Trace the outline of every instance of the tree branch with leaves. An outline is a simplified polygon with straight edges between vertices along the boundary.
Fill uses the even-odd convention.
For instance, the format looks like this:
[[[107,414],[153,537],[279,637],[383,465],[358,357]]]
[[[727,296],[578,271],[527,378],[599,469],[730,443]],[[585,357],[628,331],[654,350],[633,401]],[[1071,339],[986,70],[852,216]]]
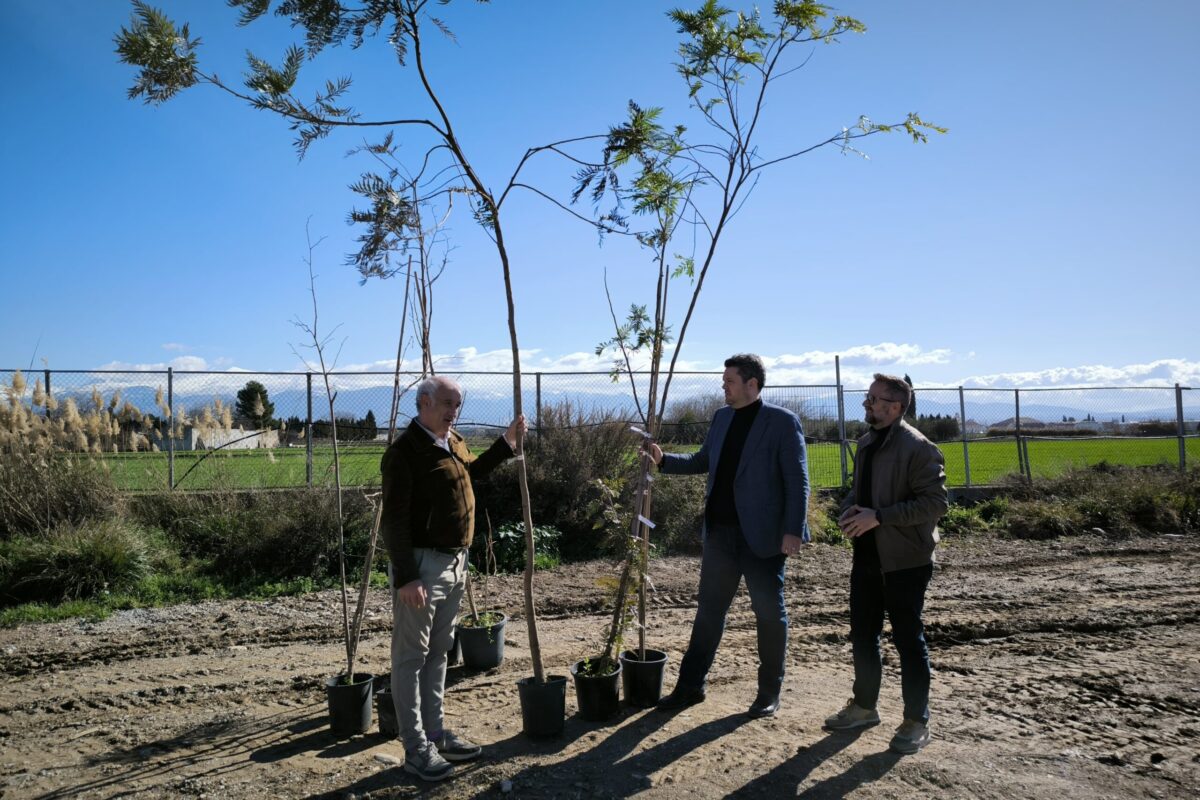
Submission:
[[[597,346],[597,355],[615,351],[613,377],[627,373],[637,399],[632,366],[635,354],[645,354],[650,375],[647,405],[642,415],[647,438],[657,438],[680,353],[706,279],[716,259],[722,235],[752,193],[762,172],[824,147],[837,146],[843,154],[857,153],[856,140],[878,134],[903,131],[915,142],[927,142],[928,132],[947,132],[912,112],[896,123],[879,124],[864,116],[810,146],[773,156],[761,154],[757,142],[773,85],[807,65],[810,55],[796,61],[790,57],[803,45],[836,44],[845,34],[866,32],[866,25],[850,16],[832,15],[828,7],[809,0],[777,0],[768,19],[758,11],[738,13],[707,0],[697,11],[673,10],[668,14],[682,36],[676,69],[685,84],[690,105],[710,139],[704,142],[681,125],[668,128],[661,123],[661,109],[629,102],[627,119],[610,129],[598,161],[583,166],[576,174],[572,202],[588,195],[596,212],[592,222],[602,233],[615,226],[628,231],[649,254],[654,274],[654,309],[634,303],[623,323],[613,317],[615,335]],[[645,565],[649,545],[651,496],[648,455],[643,452],[634,494],[633,535],[643,543],[640,558]],[[672,281],[685,277],[692,283],[686,309],[673,340],[669,298]],[[639,639],[643,659],[645,647],[645,574],[639,599]],[[693,245],[688,253],[676,253],[671,245],[681,230],[690,231]],[[675,346],[665,375],[661,372],[667,345]],[[649,224],[632,231],[630,216]]]

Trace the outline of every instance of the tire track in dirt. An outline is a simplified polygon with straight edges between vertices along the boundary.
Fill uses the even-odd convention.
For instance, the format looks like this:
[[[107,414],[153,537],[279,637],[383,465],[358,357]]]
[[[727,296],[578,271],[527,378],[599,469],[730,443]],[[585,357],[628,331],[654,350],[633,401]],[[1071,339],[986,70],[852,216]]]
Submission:
[[[851,683],[847,601],[849,554],[840,548],[816,547],[788,566],[788,605],[792,623],[784,708],[775,719],[747,721],[743,712],[755,693],[755,622],[744,592],[735,601],[713,671],[708,701],[676,715],[625,709],[610,723],[580,721],[572,688],[567,686],[567,731],[562,739],[534,743],[521,736],[516,681],[531,672],[523,619],[515,615],[506,633],[506,662],[485,674],[452,669],[447,690],[448,719],[488,747],[488,757],[441,786],[417,788],[398,768],[375,761],[375,755],[399,756],[398,746],[373,734],[338,743],[325,730],[323,680],[343,659],[334,592],[264,603],[239,602],[126,613],[100,624],[66,623],[0,631],[0,790],[4,797],[216,797],[249,800],[282,797],[496,797],[498,781],[513,780],[517,797],[617,797],[678,798],[810,796],[901,797],[1193,797],[1200,789],[1200,760],[1194,745],[1200,726],[1200,627],[1195,600],[1200,593],[1194,542],[1121,546],[1092,542],[1031,543],[998,541],[953,543],[931,586],[927,613],[933,666],[934,746],[915,758],[888,758],[885,745],[900,712],[898,663],[885,642],[884,725],[857,738],[823,734],[819,721],[844,701]],[[599,564],[540,575],[543,650],[548,672],[565,674],[567,665],[597,648],[608,618],[595,578],[611,565]],[[646,641],[669,654],[667,687],[672,686],[695,612],[696,560],[665,559],[652,565],[657,589]],[[372,591],[361,664],[370,671],[386,671],[388,662],[387,593]],[[500,607],[520,608],[520,580],[495,579],[491,588]]]

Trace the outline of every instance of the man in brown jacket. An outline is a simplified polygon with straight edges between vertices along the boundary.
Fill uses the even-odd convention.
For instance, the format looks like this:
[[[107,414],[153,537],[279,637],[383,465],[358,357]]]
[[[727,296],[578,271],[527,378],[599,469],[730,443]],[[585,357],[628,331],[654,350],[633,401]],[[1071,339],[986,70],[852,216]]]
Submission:
[[[864,401],[865,420],[873,429],[858,441],[853,487],[842,503],[839,525],[854,545],[850,592],[851,637],[855,675],[852,697],[841,711],[825,719],[826,729],[843,731],[872,726],[881,722],[876,707],[882,676],[879,642],[885,611],[891,622],[894,642],[900,658],[904,719],[890,742],[890,750],[904,754],[915,753],[930,742],[928,705],[930,670],[922,619],[925,592],[932,575],[934,550],[939,537],[936,524],[948,509],[944,465],[940,449],[902,419],[912,400],[912,387],[903,379],[877,373]]]
[[[450,761],[465,761],[479,756],[481,748],[444,727],[443,700],[448,650],[465,585],[466,553],[473,537],[475,504],[472,481],[482,477],[514,454],[518,435],[525,432],[524,418],[520,415],[485,453],[476,458],[452,426],[462,404],[462,391],[455,381],[441,376],[425,379],[417,388],[417,417],[389,447],[382,460],[383,506],[381,528],[390,556],[393,614],[391,689],[400,733],[406,752],[404,770],[425,780],[441,780],[452,772]]]

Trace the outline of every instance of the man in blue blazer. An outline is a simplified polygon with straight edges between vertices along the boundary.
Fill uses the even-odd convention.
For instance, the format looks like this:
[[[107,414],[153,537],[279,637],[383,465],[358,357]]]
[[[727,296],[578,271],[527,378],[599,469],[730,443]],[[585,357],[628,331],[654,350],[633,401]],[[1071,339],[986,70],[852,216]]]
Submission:
[[[784,596],[785,557],[796,554],[809,537],[807,527],[808,482],[805,445],[800,419],[787,409],[760,400],[766,371],[759,356],[741,353],[726,360],[723,383],[726,406],[717,411],[701,449],[690,455],[664,454],[658,445],[650,443],[649,454],[664,474],[708,474],[707,480],[698,610],[674,691],[659,702],[658,708],[672,711],[704,701],[706,678],[724,630],[727,612],[744,575],[756,619],[759,660],[757,697],[747,712],[753,717],[770,716],[777,712],[785,668],[788,620]]]

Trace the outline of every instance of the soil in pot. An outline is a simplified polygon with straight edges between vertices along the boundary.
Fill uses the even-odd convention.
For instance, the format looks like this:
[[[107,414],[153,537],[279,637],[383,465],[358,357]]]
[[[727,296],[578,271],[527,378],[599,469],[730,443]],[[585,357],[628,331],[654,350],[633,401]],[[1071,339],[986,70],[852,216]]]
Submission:
[[[478,670],[492,669],[502,664],[504,653],[504,633],[507,617],[502,612],[490,611],[479,614],[478,620],[473,620],[468,616],[460,618],[457,628],[457,636],[461,651],[463,664],[469,669]]]
[[[571,672],[574,678],[576,693],[580,714],[585,720],[598,721],[609,719],[619,711],[620,684],[622,671],[620,661],[610,673],[596,675],[590,674],[592,660],[586,659],[572,665]]]
[[[348,683],[344,681],[344,675],[333,676],[326,679],[328,711],[331,732],[337,737],[344,738],[364,733],[370,728],[372,717],[373,675],[366,673],[354,673],[352,681]]]
[[[562,733],[565,721],[565,701],[567,677],[558,675],[548,675],[544,683],[539,684],[533,677],[523,679],[517,682],[522,715],[523,731],[527,736],[535,738],[558,736]]]
[[[639,652],[635,650],[626,651],[621,654],[622,687],[626,701],[629,705],[640,708],[649,708],[656,705],[661,696],[667,655],[662,651],[645,649],[645,660],[639,659]]]

